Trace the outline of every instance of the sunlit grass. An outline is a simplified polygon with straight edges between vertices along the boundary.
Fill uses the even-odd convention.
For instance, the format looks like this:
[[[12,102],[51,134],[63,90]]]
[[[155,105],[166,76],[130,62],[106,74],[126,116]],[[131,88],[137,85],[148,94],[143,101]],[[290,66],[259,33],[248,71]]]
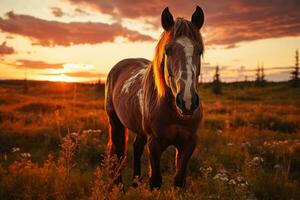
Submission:
[[[164,153],[162,159],[163,185],[161,190],[151,192],[148,187],[147,178],[148,162],[146,153],[142,156],[143,174],[143,181],[137,189],[131,188],[132,174],[132,145],[128,146],[127,162],[123,172],[125,193],[118,188],[113,186],[108,166],[112,161],[106,157],[105,150],[107,138],[107,120],[104,110],[103,90],[97,90],[97,86],[62,83],[44,83],[30,86],[28,93],[22,93],[22,85],[4,84],[0,85],[0,199],[103,199],[107,197],[111,199],[260,199],[297,199],[300,195],[300,135],[300,106],[299,101],[300,91],[290,88],[285,84],[276,84],[261,88],[250,86],[242,88],[230,85],[224,87],[224,94],[220,96],[212,95],[210,86],[204,86],[200,88],[201,99],[203,100],[204,118],[198,133],[199,137],[198,145],[189,164],[187,186],[184,191],[173,188],[174,162],[175,150],[171,147]],[[132,144],[132,133],[129,140]]]

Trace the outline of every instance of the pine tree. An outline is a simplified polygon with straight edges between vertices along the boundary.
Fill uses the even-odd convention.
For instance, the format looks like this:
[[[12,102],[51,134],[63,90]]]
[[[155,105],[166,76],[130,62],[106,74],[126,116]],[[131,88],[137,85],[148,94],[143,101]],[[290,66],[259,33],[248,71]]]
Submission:
[[[261,66],[258,65],[256,75],[255,84],[259,86],[265,86],[267,81],[266,80],[265,78],[264,67],[263,65]]]
[[[214,93],[217,94],[222,94],[222,90],[219,71],[219,67],[217,64],[215,74],[213,78],[212,88]]]
[[[258,86],[260,84],[261,76],[261,70],[259,66],[258,65],[256,72],[256,77],[255,82]]]
[[[261,72],[260,83],[261,86],[265,86],[267,81],[266,82],[264,70],[264,66],[262,64],[261,68]]]
[[[29,87],[28,86],[27,73],[26,71],[25,73],[25,77],[23,81],[23,92],[24,94],[28,93]]]
[[[105,88],[105,85],[101,80],[100,78],[96,83],[95,86],[95,90],[98,92],[103,92]]]
[[[292,86],[296,87],[300,85],[299,74],[299,55],[298,50],[296,50],[295,59],[295,64],[294,71],[291,72],[291,78],[290,82],[292,83]]]

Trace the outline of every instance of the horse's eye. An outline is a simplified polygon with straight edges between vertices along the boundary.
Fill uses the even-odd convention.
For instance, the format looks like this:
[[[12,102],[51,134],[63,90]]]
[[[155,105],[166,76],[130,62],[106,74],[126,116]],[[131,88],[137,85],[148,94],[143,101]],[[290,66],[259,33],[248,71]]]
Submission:
[[[201,51],[203,51],[201,47],[198,45],[196,45],[195,48],[195,52],[197,56],[200,56],[203,52]]]
[[[169,56],[171,55],[171,48],[168,44],[165,48],[165,54]]]

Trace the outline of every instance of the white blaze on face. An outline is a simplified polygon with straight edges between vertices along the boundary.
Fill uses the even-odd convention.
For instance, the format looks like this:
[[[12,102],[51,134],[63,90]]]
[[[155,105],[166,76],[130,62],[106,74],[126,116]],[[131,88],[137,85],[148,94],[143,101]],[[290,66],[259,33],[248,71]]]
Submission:
[[[194,47],[190,39],[184,36],[177,39],[176,42],[177,43],[184,47],[184,49],[186,60],[186,67],[185,65],[186,70],[182,70],[179,73],[179,78],[183,81],[185,82],[185,86],[184,90],[183,99],[184,100],[186,109],[189,110],[191,109],[192,99],[191,89],[193,82],[192,78],[194,71],[195,67],[194,67],[192,62]],[[181,78],[183,74],[184,72],[186,75],[186,79]],[[183,66],[181,66],[181,70],[183,68]]]

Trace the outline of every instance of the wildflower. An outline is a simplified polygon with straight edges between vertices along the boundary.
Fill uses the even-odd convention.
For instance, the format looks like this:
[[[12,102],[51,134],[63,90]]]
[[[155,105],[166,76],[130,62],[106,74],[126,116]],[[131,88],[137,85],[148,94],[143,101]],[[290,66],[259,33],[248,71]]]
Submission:
[[[219,172],[212,178],[215,180],[220,180],[224,182],[227,182],[229,179],[227,173],[228,172],[224,169],[223,169],[219,170]]]
[[[13,147],[12,150],[13,153],[20,151],[20,148],[18,147]]]
[[[209,167],[204,168],[206,167],[200,167],[200,171],[203,171],[204,175],[205,173],[206,175],[211,173],[212,171],[212,167],[209,166]]]
[[[212,166],[211,168],[210,166],[206,168],[206,171],[209,173],[213,172],[212,171]]]
[[[71,135],[73,137],[77,137],[78,135],[78,133],[76,132],[72,132]]]
[[[99,133],[103,132],[99,129],[95,129],[97,130],[93,130],[93,133]]]
[[[274,169],[281,169],[281,165],[277,164],[275,166],[274,164]]]
[[[262,144],[265,146],[271,146],[271,143],[267,141],[266,141]]]
[[[263,162],[265,160],[261,157],[257,156],[253,158],[253,161],[256,162]]]
[[[21,153],[21,156],[24,158],[30,158],[31,156],[31,154],[27,152],[23,152],[25,153]]]
[[[226,146],[234,146],[234,143],[230,142],[226,144],[228,145]]]
[[[239,176],[238,175],[237,180],[238,182],[242,182],[243,181],[243,177]]]
[[[251,145],[252,144],[248,141],[244,142],[240,145],[243,147],[250,147]]]
[[[233,179],[231,179],[228,184],[231,185],[236,185],[236,181]]]
[[[252,160],[248,162],[248,166],[251,167],[257,167],[261,165],[264,161],[265,160],[261,157],[257,156],[255,156]]]
[[[243,178],[245,177],[239,176],[237,177],[235,178],[237,179],[232,179],[227,183],[230,185],[235,185],[239,187],[244,187],[248,186],[248,182]]]

